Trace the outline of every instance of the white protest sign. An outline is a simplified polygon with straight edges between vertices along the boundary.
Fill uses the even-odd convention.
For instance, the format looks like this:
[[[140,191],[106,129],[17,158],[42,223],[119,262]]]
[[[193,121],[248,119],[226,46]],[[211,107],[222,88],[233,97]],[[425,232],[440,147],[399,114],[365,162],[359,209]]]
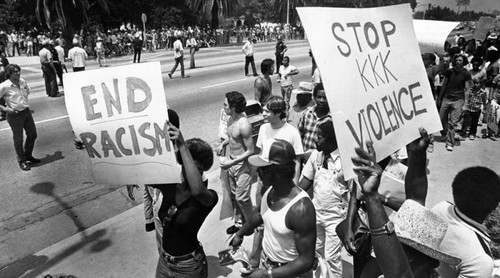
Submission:
[[[498,132],[498,125],[500,118],[499,111],[500,113],[500,106],[495,102],[491,102],[486,108],[486,114],[485,112],[486,118],[487,126],[496,133]]]
[[[167,122],[168,118],[167,107],[159,62],[154,62],[64,74],[66,105],[72,127],[77,137],[81,138],[92,163],[95,182],[102,184],[144,184],[175,183],[180,182],[180,171],[168,133]]]
[[[364,9],[326,8],[297,8],[299,14],[309,39],[310,45],[322,76],[329,105],[332,112],[335,129],[345,175],[347,179],[355,177],[352,168],[351,157],[355,155],[354,148],[358,146],[365,148],[365,141],[373,140],[378,160],[382,159],[420,136],[417,127],[425,127],[430,134],[442,128],[414,32],[410,5],[402,5]]]
[[[442,54],[445,52],[444,47],[446,41],[452,31],[460,22],[432,21],[434,20],[413,20],[414,30],[415,28],[415,33],[421,53],[435,53]]]

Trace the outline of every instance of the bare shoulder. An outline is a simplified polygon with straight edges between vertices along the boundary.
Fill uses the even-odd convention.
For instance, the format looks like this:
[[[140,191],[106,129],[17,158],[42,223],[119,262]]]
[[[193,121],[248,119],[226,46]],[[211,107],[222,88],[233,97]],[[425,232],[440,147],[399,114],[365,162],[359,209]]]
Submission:
[[[311,227],[316,225],[316,214],[314,206],[310,198],[305,197],[294,203],[288,212],[285,220],[287,228],[288,226],[292,230],[299,230],[308,229]]]
[[[242,117],[238,120],[238,128],[243,137],[247,136],[252,133],[252,127],[250,122],[246,116]]]

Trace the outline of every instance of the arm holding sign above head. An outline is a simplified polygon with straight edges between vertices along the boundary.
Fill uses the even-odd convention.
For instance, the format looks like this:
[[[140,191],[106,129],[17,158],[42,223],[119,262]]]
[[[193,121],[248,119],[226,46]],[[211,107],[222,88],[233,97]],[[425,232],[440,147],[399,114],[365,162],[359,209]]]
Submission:
[[[357,156],[352,158],[354,166],[353,169],[357,175],[363,191],[366,204],[371,231],[378,230],[383,227],[388,227],[391,223],[383,207],[378,191],[382,169],[376,162],[375,152],[372,142],[366,142],[367,152],[359,147],[355,149]],[[377,257],[377,261],[385,277],[413,277],[409,263],[405,253],[394,231],[391,232],[372,234],[372,244]]]
[[[419,130],[421,137],[408,144],[408,169],[405,178],[405,187],[406,199],[411,199],[419,203],[424,206],[428,188],[428,182],[426,170],[426,165],[427,161],[426,156],[426,151],[430,141],[429,136],[424,128],[419,128]]]
[[[179,154],[182,160],[183,171],[185,175],[186,181],[189,186],[191,194],[201,203],[206,206],[211,206],[214,202],[214,196],[206,187],[202,179],[202,175],[203,171],[207,170],[201,161],[194,160],[187,143],[184,139],[180,130],[173,125],[169,123],[169,135],[172,141],[177,145]],[[191,139],[187,141],[201,141],[200,147],[200,149],[205,146],[201,146],[205,142],[198,139]],[[210,155],[213,155],[212,151],[209,145],[207,144],[209,149]],[[197,145],[197,142],[192,143]],[[212,162],[213,164],[213,157]]]

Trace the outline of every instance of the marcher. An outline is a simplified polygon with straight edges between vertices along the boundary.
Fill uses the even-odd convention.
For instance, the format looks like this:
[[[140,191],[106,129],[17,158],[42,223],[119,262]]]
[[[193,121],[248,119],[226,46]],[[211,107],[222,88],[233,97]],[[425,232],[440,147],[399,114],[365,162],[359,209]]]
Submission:
[[[262,75],[256,78],[254,82],[254,92],[255,98],[260,104],[263,107],[272,95],[272,85],[270,77],[274,71],[274,61],[271,59],[264,59],[261,63],[261,71]]]
[[[58,39],[54,41],[55,45],[56,46],[52,48],[56,51],[52,51],[54,60],[54,65],[56,69],[58,78],[59,78],[59,86],[64,86],[63,79],[63,69],[66,69],[65,64],[65,53],[64,49],[61,45],[60,43],[61,39]],[[53,55],[56,54],[58,55]]]
[[[482,107],[486,107],[487,101],[487,93],[483,86],[483,80],[479,77],[475,77],[472,79],[473,83],[467,106],[465,107],[464,118],[462,128],[462,136],[465,137],[467,128],[469,128],[469,139],[472,140],[476,139],[477,128],[482,109]]]
[[[254,143],[252,137],[252,127],[245,113],[246,103],[245,97],[239,92],[234,91],[226,93],[224,104],[224,109],[229,118],[227,126],[227,139],[222,142],[218,149],[220,155],[227,145],[229,146],[229,157],[221,158],[221,169],[227,170],[232,204],[235,209],[234,224],[225,231],[229,234],[233,234],[240,229],[242,225],[252,217],[253,211],[252,203],[250,198],[252,177],[251,176],[252,168],[246,159],[250,156],[254,154]]]
[[[42,48],[38,54],[39,56],[44,79],[46,92],[49,97],[55,97],[59,96],[57,81],[57,72],[54,66],[53,60],[53,56],[49,49],[49,41],[50,40],[46,39],[42,41]]]
[[[309,82],[305,82],[301,81],[299,84],[298,89],[292,89],[292,95],[295,94],[296,96],[296,102],[292,105],[290,110],[288,112],[287,122],[294,127],[297,128],[300,120],[304,112],[309,108],[314,106],[315,102],[312,97],[313,84]]]
[[[303,113],[302,117],[299,122],[298,127],[299,132],[303,142],[304,151],[309,152],[316,148],[316,140],[317,126],[323,122],[331,120],[332,118],[325,91],[322,82],[314,87],[313,93],[313,97],[316,103],[316,105],[310,108]]]
[[[73,39],[73,48],[70,49],[68,53],[68,59],[72,62],[73,72],[84,71],[85,69],[86,64],[86,60],[88,56],[86,52],[81,46],[78,39],[74,38],[76,39]]]
[[[269,139],[263,143],[261,155],[254,155],[249,158],[249,162],[258,169],[259,176],[268,189],[264,193],[258,212],[235,235],[230,243],[234,247],[240,246],[243,240],[243,236],[264,223],[264,235],[262,245],[261,265],[264,269],[252,269],[248,277],[310,277],[315,259],[316,228],[315,223],[316,213],[313,205],[307,193],[298,187],[293,181],[295,173],[295,160],[296,156],[293,146],[284,140],[276,139]]]
[[[186,42],[186,46],[189,48],[190,56],[190,69],[194,69],[195,67],[195,59],[194,57],[197,50],[198,52],[198,45],[196,40],[193,36],[192,33],[188,33],[188,38]]]
[[[172,69],[168,74],[169,78],[172,78],[172,75],[175,71],[178,65],[180,64],[181,70],[181,77],[183,78],[187,77],[184,72],[184,60],[183,49],[183,45],[179,37],[175,37],[175,41],[173,45],[173,48],[175,63]]]
[[[96,43],[95,50],[96,56],[96,60],[99,64],[101,68],[102,67],[104,62],[104,67],[107,67],[107,63],[105,57],[105,51],[103,41],[101,37],[98,37]]]
[[[299,74],[299,69],[292,65],[290,65],[290,59],[287,55],[283,59],[283,63],[279,68],[279,76],[277,80],[281,85],[281,93],[287,105],[287,111],[289,110],[290,104],[291,93],[293,89],[293,75],[295,75]]]
[[[299,185],[304,191],[308,191],[312,185],[313,196],[312,201],[316,210],[316,228],[317,232],[316,251],[327,261],[329,269],[335,277],[342,277],[341,241],[336,233],[335,228],[342,220],[346,218],[348,205],[348,194],[352,188],[352,181],[348,182],[344,178],[337,141],[332,121],[326,121],[318,125],[316,142],[317,148],[312,152],[303,169]]]
[[[5,57],[5,53],[1,48],[0,51],[0,83],[4,82],[7,79],[5,75],[5,70],[9,63],[8,59]],[[2,121],[6,120],[6,112],[5,112],[2,110],[0,110],[0,121]],[[0,106],[5,106],[5,102],[3,98],[0,98]]]
[[[181,131],[174,126],[169,124],[169,135],[178,149],[178,156],[179,162],[182,166],[182,182],[175,185],[164,185],[156,187],[162,191],[163,199],[158,215],[163,225],[162,245],[163,251],[159,258],[156,273],[156,278],[172,278],[176,277],[197,278],[208,278],[208,263],[202,246],[197,237],[198,231],[208,215],[218,202],[218,196],[215,191],[207,188],[207,184],[203,182],[202,177],[203,172],[209,170],[213,163],[213,151],[209,144],[202,140],[195,138],[185,141]]]
[[[0,105],[0,110],[7,112],[7,120],[12,131],[15,150],[17,155],[17,159],[20,167],[24,172],[32,169],[28,163],[38,163],[42,160],[33,157],[33,151],[37,134],[36,127],[28,103],[28,97],[30,90],[25,80],[20,77],[21,73],[20,67],[16,64],[9,64],[5,70],[5,75],[8,79],[0,84],[0,97],[5,101],[6,105]],[[26,140],[24,143],[23,130],[26,131]]]
[[[253,74],[254,77],[258,76],[256,70],[254,59],[254,40],[252,36],[248,36],[247,41],[242,48],[242,52],[244,53],[245,57],[245,76],[249,76],[248,71],[248,67],[250,63],[252,68]]]
[[[282,36],[278,36],[278,40],[276,44],[275,50],[276,62],[276,73],[277,75],[279,73],[279,69],[282,64],[283,58],[285,53],[288,49],[286,45],[283,43],[283,39]]]
[[[143,41],[141,38],[141,34],[140,32],[136,32],[134,38],[132,42],[132,45],[134,50],[134,54],[133,63],[140,63],[141,54],[143,45]]]

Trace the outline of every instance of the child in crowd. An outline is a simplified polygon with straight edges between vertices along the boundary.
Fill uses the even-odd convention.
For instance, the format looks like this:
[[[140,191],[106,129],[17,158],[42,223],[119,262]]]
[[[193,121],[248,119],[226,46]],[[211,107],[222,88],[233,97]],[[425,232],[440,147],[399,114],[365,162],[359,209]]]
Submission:
[[[473,80],[473,84],[467,105],[464,112],[464,120],[462,128],[464,138],[467,128],[469,128],[469,139],[474,140],[476,136],[478,123],[481,114],[482,108],[486,106],[487,97],[487,93],[483,85],[482,78],[474,77]]]

